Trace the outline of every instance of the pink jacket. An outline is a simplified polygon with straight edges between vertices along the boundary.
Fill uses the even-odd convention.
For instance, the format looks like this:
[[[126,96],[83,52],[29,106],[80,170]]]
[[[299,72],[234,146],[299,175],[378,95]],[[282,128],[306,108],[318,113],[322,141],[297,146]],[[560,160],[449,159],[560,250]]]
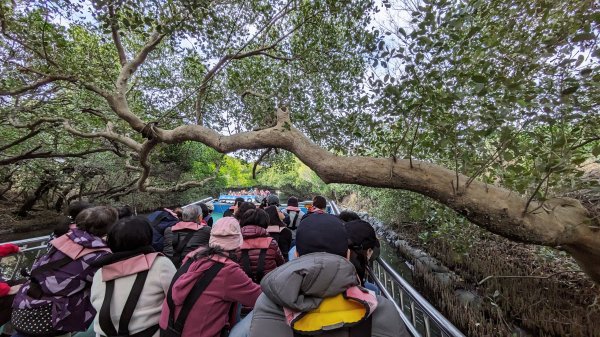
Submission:
[[[192,309],[184,326],[182,337],[219,337],[222,328],[229,324],[229,311],[232,304],[238,302],[246,306],[253,307],[261,291],[260,286],[252,282],[237,263],[227,258],[219,256],[213,256],[209,258],[205,257],[192,263],[188,271],[179,278],[173,286],[172,292],[176,310],[175,320],[186,298],[197,279],[217,261],[225,264],[210,284],[202,294]],[[163,303],[160,325],[163,329],[167,327],[169,316],[169,309],[166,299]]]

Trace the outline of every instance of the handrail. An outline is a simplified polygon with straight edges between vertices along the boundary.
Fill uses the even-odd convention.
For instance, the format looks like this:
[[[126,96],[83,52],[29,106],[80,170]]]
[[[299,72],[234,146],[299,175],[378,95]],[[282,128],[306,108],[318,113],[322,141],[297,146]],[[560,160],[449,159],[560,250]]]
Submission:
[[[383,296],[391,300],[399,313],[410,334],[415,337],[433,337],[431,324],[438,328],[442,337],[465,337],[465,335],[458,329],[434,307],[381,257],[378,257],[374,266],[373,270],[368,269],[368,272],[375,282],[377,286],[382,292]],[[417,312],[421,312],[424,326],[421,333],[417,327]],[[409,312],[411,317],[409,319],[404,312],[405,302],[405,293],[408,298]],[[339,214],[339,209],[335,202],[329,201],[333,214]],[[395,298],[397,292],[400,303]],[[384,279],[382,283],[381,275]]]
[[[34,261],[47,251],[48,247],[48,243],[52,236],[49,235],[19,240],[4,243],[11,243],[19,246],[20,252],[16,254],[12,254],[7,257],[14,257],[16,260],[13,265],[9,266],[8,272],[5,272],[0,268],[0,272],[10,279],[15,279],[18,275],[22,268],[30,269]],[[213,200],[213,197],[208,197],[183,206],[183,208],[202,202],[207,202]],[[4,267],[4,265],[0,265],[0,267]]]

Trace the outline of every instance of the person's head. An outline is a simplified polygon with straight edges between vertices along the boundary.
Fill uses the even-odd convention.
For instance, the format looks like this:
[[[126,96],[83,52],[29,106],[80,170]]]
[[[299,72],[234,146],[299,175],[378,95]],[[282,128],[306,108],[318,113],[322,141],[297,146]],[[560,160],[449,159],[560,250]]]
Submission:
[[[375,248],[378,244],[378,240],[374,229],[368,222],[361,220],[353,220],[344,224],[348,235],[348,243],[350,251],[351,251],[350,260],[354,265],[361,280],[365,278],[366,268]]]
[[[226,251],[232,251],[236,250],[241,246],[243,239],[238,221],[232,217],[225,217],[216,221],[212,228],[209,241],[209,247],[219,249]]]
[[[214,209],[214,203],[210,201],[206,203],[206,205],[208,209],[209,214],[213,213]]]
[[[118,214],[118,218],[121,219],[132,216],[133,215],[133,211],[131,207],[129,205],[125,205],[117,208]]]
[[[234,213],[234,217],[239,221],[241,221],[242,216],[249,210],[256,209],[256,207],[253,203],[249,202],[244,202],[240,204],[240,205],[236,210]]]
[[[280,205],[280,201],[278,196],[274,194],[269,194],[267,197],[267,206],[269,206],[273,205],[278,206]]]
[[[183,211],[181,220],[185,222],[194,222],[198,223],[200,222],[203,210],[202,210],[201,206],[195,205],[191,205],[189,206],[184,208]]]
[[[173,211],[179,219],[182,219],[183,213],[183,209],[180,207],[176,207]]]
[[[326,199],[322,196],[318,195],[313,198],[313,206],[322,210],[325,210],[327,205],[327,203]]]
[[[347,258],[348,250],[348,237],[342,221],[336,216],[328,214],[315,214],[304,219],[298,227],[296,234],[296,249],[299,256],[311,253],[322,252],[338,255]]]
[[[270,223],[270,218],[264,210],[259,208],[257,209],[250,209],[245,212],[241,217],[240,223],[240,227],[251,225],[255,225],[263,228],[267,228],[271,222]]]
[[[239,197],[234,200],[234,205],[232,205],[236,208],[238,208],[241,204],[245,202],[244,198],[240,197]]]
[[[66,215],[70,217],[73,221],[76,218],[79,213],[85,209],[93,207],[94,206],[89,203],[84,201],[75,201],[71,203],[70,203],[66,211]]]
[[[74,222],[67,216],[62,215],[57,218],[55,228],[54,226],[53,233],[54,237],[59,237],[65,234],[70,230],[70,225]]]
[[[285,218],[284,214],[281,212],[277,206],[269,206],[264,209],[269,218],[270,225],[284,227],[285,227],[285,225],[282,220]]]
[[[338,216],[342,221],[347,222],[355,220],[360,220],[360,218],[357,213],[350,211],[345,211],[347,210],[340,212]]]
[[[80,212],[75,219],[78,228],[98,237],[104,237],[118,218],[118,213],[115,208],[108,206],[97,206],[95,207],[87,208]]]
[[[203,219],[209,215],[209,209],[205,203],[199,203],[198,206],[200,206],[201,210],[202,218]]]
[[[149,222],[145,217],[135,216],[121,219],[112,227],[108,234],[107,243],[112,252],[114,253],[133,250],[146,246],[150,246],[152,242],[153,231]]]
[[[299,207],[299,203],[298,198],[297,198],[293,196],[289,197],[287,202],[287,206],[294,207]]]

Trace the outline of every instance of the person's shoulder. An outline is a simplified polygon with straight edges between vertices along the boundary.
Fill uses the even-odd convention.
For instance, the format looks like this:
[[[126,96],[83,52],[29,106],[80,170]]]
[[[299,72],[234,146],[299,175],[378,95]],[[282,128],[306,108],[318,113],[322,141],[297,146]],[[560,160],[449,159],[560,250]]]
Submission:
[[[373,313],[373,337],[397,337],[410,337],[398,312],[394,304],[388,299],[377,294],[377,300],[378,302],[377,307]]]

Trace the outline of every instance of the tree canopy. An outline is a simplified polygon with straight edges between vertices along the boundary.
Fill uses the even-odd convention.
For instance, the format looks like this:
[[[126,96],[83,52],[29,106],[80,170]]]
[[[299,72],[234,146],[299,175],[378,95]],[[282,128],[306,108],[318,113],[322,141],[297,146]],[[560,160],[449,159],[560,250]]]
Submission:
[[[582,166],[595,163],[600,155],[599,72],[600,49],[598,43],[600,11],[592,0],[565,2],[513,0],[417,1],[216,1],[76,1],[62,0],[15,2],[1,0],[0,5],[0,56],[2,64],[0,88],[1,167],[7,184],[15,173],[61,176],[64,184],[79,189],[109,161],[119,168],[110,180],[100,174],[110,194],[139,190],[154,193],[178,192],[212,182],[228,159],[206,152],[196,174],[172,175],[184,148],[196,154],[204,149],[180,143],[199,142],[221,153],[248,150],[240,155],[263,162],[288,154],[262,155],[254,150],[282,149],[291,152],[327,183],[336,182],[414,191],[446,205],[475,224],[510,239],[560,248],[572,254],[593,279],[600,282],[600,221],[578,202],[560,195],[575,189],[598,189],[598,180],[587,179]],[[92,157],[96,165],[81,165]]]

